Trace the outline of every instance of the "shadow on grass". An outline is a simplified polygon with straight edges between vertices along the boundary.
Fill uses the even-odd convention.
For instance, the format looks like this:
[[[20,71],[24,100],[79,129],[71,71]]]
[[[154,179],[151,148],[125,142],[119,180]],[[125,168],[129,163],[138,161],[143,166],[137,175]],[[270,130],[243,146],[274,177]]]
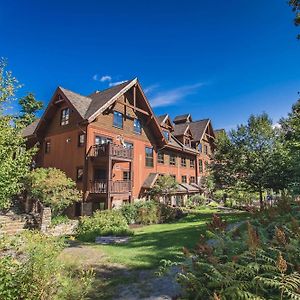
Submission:
[[[197,213],[195,214],[191,214],[180,220],[175,223],[162,224],[156,225],[146,226],[136,231],[136,234],[131,238],[129,243],[116,245],[100,246],[108,255],[112,257],[112,261],[116,261],[127,265],[132,268],[155,268],[159,266],[162,259],[170,260],[179,262],[183,260],[183,247],[190,249],[194,248],[199,240],[201,234],[204,234],[206,230],[206,223],[210,221],[213,213]],[[220,213],[223,219],[229,223],[236,222],[246,218],[248,214],[238,213],[231,214],[227,213]]]

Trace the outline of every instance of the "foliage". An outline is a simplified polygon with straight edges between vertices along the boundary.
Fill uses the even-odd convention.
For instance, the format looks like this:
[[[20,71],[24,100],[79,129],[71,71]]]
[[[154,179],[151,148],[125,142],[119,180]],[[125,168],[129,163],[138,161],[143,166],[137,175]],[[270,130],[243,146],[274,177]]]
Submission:
[[[79,223],[77,231],[78,238],[83,241],[95,241],[96,236],[105,236],[109,235],[122,236],[132,235],[133,233],[129,228],[125,218],[120,211],[116,210],[107,210],[103,211],[96,211],[91,217],[87,216],[81,217]]]
[[[63,215],[57,215],[59,216],[54,216],[51,220],[51,226],[54,226],[62,224],[67,224],[70,220],[67,216]]]
[[[288,155],[291,159],[292,163],[291,164],[291,173],[288,177],[289,181],[289,189],[296,194],[300,194],[300,99],[298,102],[293,105],[292,109],[287,118],[281,119],[280,123],[285,137],[285,145],[288,151]]]
[[[300,261],[299,249],[300,245],[300,228],[297,220],[300,216],[300,206],[287,199],[282,199],[279,207],[270,209],[254,215],[251,221],[237,225],[229,229],[226,225],[218,216],[214,216],[208,227],[206,235],[201,237],[199,242],[194,250],[184,250],[187,260],[182,267],[183,271],[178,278],[185,291],[185,298],[192,299],[300,299],[300,275],[299,271]]]
[[[25,141],[22,137],[19,129],[14,126],[14,120],[13,116],[5,115],[4,111],[8,104],[13,101],[16,90],[18,87],[18,83],[10,71],[6,71],[6,61],[0,58],[0,209],[8,209],[11,205],[13,196],[17,195],[23,189],[22,180],[29,172],[29,167],[36,149],[26,150]]]
[[[226,189],[234,187],[249,192],[259,192],[261,208],[263,207],[263,191],[267,189],[272,189],[276,191],[285,189],[288,185],[288,175],[290,172],[290,161],[287,151],[282,142],[282,137],[279,131],[272,126],[272,122],[266,114],[257,116],[251,115],[247,124],[238,126],[236,130],[232,130],[229,135],[221,134],[217,139],[216,151],[214,155],[214,161],[212,165],[212,173],[218,188],[224,188]]]
[[[177,186],[176,180],[171,176],[169,175],[162,175],[164,176],[159,176],[154,185],[150,191],[150,195],[152,195],[156,200],[161,196],[169,195],[176,190]]]
[[[195,194],[188,198],[187,202],[187,206],[193,208],[200,206],[202,206],[206,204],[207,200],[205,196],[200,194]]]
[[[59,255],[63,247],[63,241],[56,238],[48,237],[38,232],[26,232],[12,240],[2,241],[2,250],[0,258],[0,298],[9,300],[20,299],[36,300],[45,299],[83,299],[90,288],[94,277],[92,270],[86,271],[67,268],[59,259]]]
[[[122,214],[125,218],[128,224],[140,224],[147,225],[152,224],[169,222],[179,218],[183,215],[181,208],[175,208],[160,202],[154,201],[140,201],[132,204],[126,204],[121,207],[120,210]]]
[[[209,175],[207,176],[202,176],[201,179],[201,183],[200,181],[201,187],[202,187],[204,191],[207,196],[212,197],[213,192],[215,189],[215,182],[213,176]]]
[[[289,0],[288,2],[290,6],[291,6],[294,13],[295,13],[295,17],[294,22],[297,27],[300,23],[300,0]],[[300,33],[298,36],[298,39],[300,39]]]
[[[82,197],[81,192],[77,190],[75,182],[71,179],[66,176],[64,172],[58,169],[52,168],[37,168],[32,171],[26,178],[26,188],[28,192],[29,196],[36,200],[40,201],[45,205],[50,207],[54,216],[60,215],[66,208],[75,202],[80,201]]]
[[[29,125],[34,122],[37,118],[36,117],[36,112],[42,109],[43,108],[43,104],[41,101],[37,101],[32,93],[27,93],[29,94],[24,97],[19,99],[19,104],[21,107],[21,113],[17,120],[18,125],[21,127],[25,127]]]

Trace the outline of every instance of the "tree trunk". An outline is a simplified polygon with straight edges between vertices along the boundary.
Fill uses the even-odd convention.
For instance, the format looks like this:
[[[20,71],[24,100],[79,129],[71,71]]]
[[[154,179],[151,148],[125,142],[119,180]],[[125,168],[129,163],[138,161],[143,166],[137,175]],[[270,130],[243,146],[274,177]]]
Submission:
[[[263,196],[263,192],[261,188],[260,188],[259,192],[260,200],[260,210],[262,211],[264,209]]]

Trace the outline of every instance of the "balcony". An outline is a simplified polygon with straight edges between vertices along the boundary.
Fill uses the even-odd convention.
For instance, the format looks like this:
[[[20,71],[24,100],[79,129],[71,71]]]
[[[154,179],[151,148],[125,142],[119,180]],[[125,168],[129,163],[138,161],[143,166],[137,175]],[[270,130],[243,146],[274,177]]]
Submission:
[[[130,180],[124,180],[126,181],[120,180],[116,181],[108,180],[99,180],[95,181],[91,181],[90,184],[90,192],[93,193],[100,194],[104,194],[108,193],[108,183],[109,185],[109,193],[117,194],[120,193],[127,193],[132,191],[132,181]]]
[[[123,160],[127,160],[128,161],[133,159],[133,149],[131,148],[125,148],[124,146],[107,143],[108,144],[95,145],[91,146],[88,152],[88,157],[96,158],[99,157],[110,157],[113,159]]]

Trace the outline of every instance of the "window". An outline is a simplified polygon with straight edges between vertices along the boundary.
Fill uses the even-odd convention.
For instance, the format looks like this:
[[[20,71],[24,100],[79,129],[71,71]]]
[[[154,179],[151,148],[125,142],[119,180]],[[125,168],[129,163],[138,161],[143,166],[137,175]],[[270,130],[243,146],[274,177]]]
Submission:
[[[184,175],[182,177],[182,183],[187,183],[187,177],[188,176]]]
[[[145,150],[145,165],[148,167],[153,167],[153,148],[149,147],[146,147]]]
[[[190,176],[190,184],[195,183],[195,177],[194,176]]]
[[[198,145],[198,150],[201,154],[202,152],[202,144],[200,142]]]
[[[119,128],[123,128],[123,114],[119,112],[115,111],[114,112],[113,126]]]
[[[163,164],[164,164],[164,153],[160,152],[158,152],[157,157],[157,159],[158,163]]]
[[[164,136],[167,141],[169,140],[169,131],[165,130],[162,131]]]
[[[124,142],[124,147],[127,149],[133,149],[133,143],[129,142]]]
[[[76,177],[77,181],[82,181],[83,175],[83,168],[82,167],[78,167],[77,170]]]
[[[199,159],[199,172],[202,173],[203,173],[203,163],[201,159]]]
[[[142,132],[142,128],[141,123],[139,119],[134,119],[134,133],[141,134]]]
[[[194,159],[190,159],[190,168],[195,168],[195,160]]]
[[[176,180],[176,175],[170,175],[174,180],[175,182]]]
[[[79,134],[78,137],[78,146],[81,147],[84,145],[85,141],[85,134]]]
[[[45,144],[45,153],[50,153],[50,149],[51,145],[50,141],[46,141]]]
[[[123,171],[123,180],[126,181],[130,180],[130,172],[128,171]]]
[[[173,166],[177,165],[176,164],[176,156],[174,154],[170,154],[169,157],[169,164]]]
[[[186,158],[185,157],[181,157],[181,165],[182,167],[186,167]]]
[[[208,152],[208,146],[206,145],[204,145],[204,152],[207,156]]]
[[[191,142],[189,138],[185,138],[185,146],[191,146]]]
[[[95,144],[98,145],[110,143],[112,143],[112,139],[107,137],[99,136],[95,136]]]
[[[69,124],[70,109],[68,108],[66,108],[62,110],[61,113],[61,118],[60,123],[62,126],[65,125]]]

